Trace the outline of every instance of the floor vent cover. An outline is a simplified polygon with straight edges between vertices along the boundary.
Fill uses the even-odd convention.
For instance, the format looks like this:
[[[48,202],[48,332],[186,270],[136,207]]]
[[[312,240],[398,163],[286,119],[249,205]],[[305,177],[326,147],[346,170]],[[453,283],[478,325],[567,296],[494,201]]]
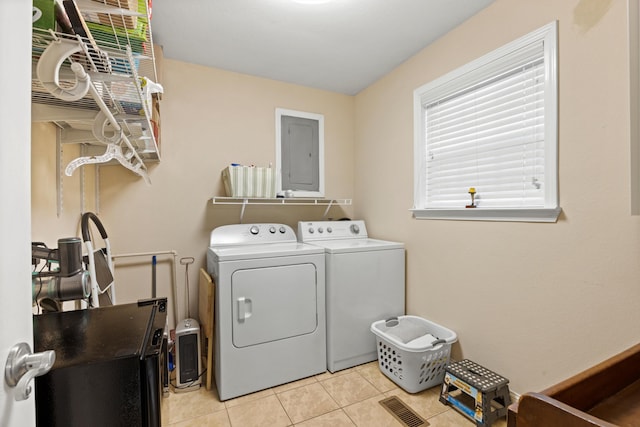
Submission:
[[[410,427],[429,426],[428,422],[417,414],[402,401],[397,397],[393,396],[379,401],[380,404],[395,418],[405,426]]]

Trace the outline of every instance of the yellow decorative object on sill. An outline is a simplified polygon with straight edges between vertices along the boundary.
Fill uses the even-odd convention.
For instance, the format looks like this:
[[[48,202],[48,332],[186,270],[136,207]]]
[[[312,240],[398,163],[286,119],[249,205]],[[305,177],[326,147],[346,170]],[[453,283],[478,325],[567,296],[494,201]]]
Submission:
[[[475,202],[475,198],[476,190],[474,187],[470,187],[468,191],[471,196],[471,203],[472,204],[464,206],[467,208],[476,208]]]

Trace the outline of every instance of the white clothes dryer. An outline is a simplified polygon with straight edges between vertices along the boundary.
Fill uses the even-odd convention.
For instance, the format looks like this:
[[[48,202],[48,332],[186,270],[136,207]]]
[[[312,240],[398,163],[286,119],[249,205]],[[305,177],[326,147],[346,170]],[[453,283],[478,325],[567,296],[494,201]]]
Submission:
[[[238,224],[218,227],[211,232],[207,258],[207,268],[215,283],[214,324],[215,380],[220,399],[225,400],[324,372],[326,371],[325,279],[324,251],[320,248],[298,242],[292,227],[281,224]]]
[[[331,373],[377,359],[376,340],[370,329],[373,322],[405,314],[405,244],[369,238],[364,221],[318,221],[318,222],[298,222],[298,240],[321,247],[325,250],[326,280],[327,338],[327,368]]]

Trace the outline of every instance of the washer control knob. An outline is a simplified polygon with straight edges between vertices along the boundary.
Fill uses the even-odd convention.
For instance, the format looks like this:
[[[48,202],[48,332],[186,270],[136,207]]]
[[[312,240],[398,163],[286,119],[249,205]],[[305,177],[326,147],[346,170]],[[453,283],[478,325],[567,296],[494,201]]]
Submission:
[[[310,233],[308,234],[313,234],[314,232],[314,231],[313,227],[309,227],[308,232]]]
[[[323,233],[324,231],[325,230],[321,227],[319,227],[318,230],[319,233]]]
[[[356,224],[351,224],[350,229],[353,234],[359,234],[360,230],[358,225]]]
[[[269,229],[269,231],[271,234],[275,234],[276,230],[277,229],[273,226],[272,225]]]
[[[255,226],[251,226],[250,230],[249,230],[251,234],[256,235],[259,233],[259,227],[254,225]]]
[[[333,231],[331,227],[327,227],[327,233],[332,233],[332,231]]]
[[[286,231],[285,227],[281,226],[279,229],[279,231],[281,234],[285,234],[286,232]]]

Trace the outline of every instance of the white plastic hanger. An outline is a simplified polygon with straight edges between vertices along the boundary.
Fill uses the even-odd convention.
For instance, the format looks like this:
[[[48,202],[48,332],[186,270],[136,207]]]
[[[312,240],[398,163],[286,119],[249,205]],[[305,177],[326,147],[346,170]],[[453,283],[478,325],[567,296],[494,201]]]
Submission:
[[[113,123],[107,114],[101,109],[95,117],[92,132],[94,136],[97,140],[107,144],[114,143],[118,143],[122,140],[123,134],[123,130],[117,122]],[[114,132],[111,136],[106,134],[110,131]],[[111,124],[112,130],[108,129]],[[115,119],[112,114],[111,118]]]
[[[75,40],[56,38],[43,52],[38,62],[36,71],[38,78],[46,89],[55,96],[65,101],[77,101],[89,93],[100,109],[94,120],[93,131],[94,137],[107,145],[105,153],[99,156],[86,156],[77,158],[68,164],[65,170],[66,176],[71,176],[74,170],[83,165],[101,163],[117,160],[123,166],[142,177],[147,184],[151,184],[145,165],[107,105],[84,68],[81,64],[71,60],[70,56],[76,53],[84,51],[82,43]],[[76,85],[71,88],[64,88],[60,86],[59,74],[61,66],[67,58],[71,63],[71,69],[76,78]],[[121,143],[126,144],[127,152],[123,154]],[[107,135],[107,131],[112,131],[113,135]]]
[[[130,151],[124,154],[120,145],[113,143],[108,143],[105,153],[99,156],[89,156],[79,157],[69,163],[65,169],[65,174],[70,177],[78,167],[89,164],[99,164],[108,162],[112,160],[117,160],[121,165],[142,177],[149,186],[151,182],[146,171],[146,168],[143,163],[136,159],[133,159],[134,163],[132,161],[133,156],[133,152]],[[125,135],[122,139],[126,139]]]
[[[80,99],[86,95],[91,85],[91,81],[81,64],[70,60],[71,64],[71,69],[75,75],[76,79],[76,83],[74,87],[70,88],[64,88],[60,86],[59,75],[61,66],[65,60],[74,54],[83,51],[82,45],[75,40],[56,38],[44,51],[38,61],[36,72],[38,78],[46,89],[52,94],[61,99],[67,101],[75,101]]]

